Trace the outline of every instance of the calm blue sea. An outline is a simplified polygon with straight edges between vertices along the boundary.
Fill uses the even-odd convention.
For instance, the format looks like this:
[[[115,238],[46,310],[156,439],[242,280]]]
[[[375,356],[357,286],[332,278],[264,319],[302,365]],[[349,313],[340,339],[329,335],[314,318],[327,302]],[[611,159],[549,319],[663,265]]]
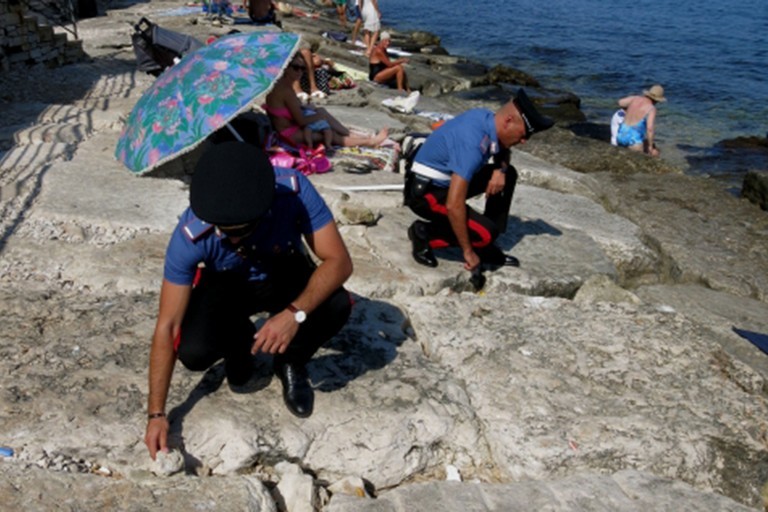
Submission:
[[[379,0],[384,24],[403,30],[419,28],[437,34],[450,52],[489,64],[505,64],[532,74],[547,88],[570,90],[582,98],[582,108],[590,121],[608,124],[618,98],[641,91],[654,83],[662,83],[669,101],[660,106],[657,124],[657,138],[665,158],[695,173],[743,173],[739,166],[756,167],[760,162],[722,159],[714,144],[720,140],[746,135],[765,137],[768,132],[768,0],[720,0],[714,3],[695,0],[519,0],[503,1],[481,0]]]

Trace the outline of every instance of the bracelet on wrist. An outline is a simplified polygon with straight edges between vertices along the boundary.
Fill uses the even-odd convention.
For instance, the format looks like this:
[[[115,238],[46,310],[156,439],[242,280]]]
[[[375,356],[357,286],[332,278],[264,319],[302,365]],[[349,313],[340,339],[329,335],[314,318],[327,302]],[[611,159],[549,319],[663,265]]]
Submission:
[[[158,412],[156,413],[152,413],[148,414],[148,420],[151,420],[157,418],[165,418],[166,416],[165,412]]]

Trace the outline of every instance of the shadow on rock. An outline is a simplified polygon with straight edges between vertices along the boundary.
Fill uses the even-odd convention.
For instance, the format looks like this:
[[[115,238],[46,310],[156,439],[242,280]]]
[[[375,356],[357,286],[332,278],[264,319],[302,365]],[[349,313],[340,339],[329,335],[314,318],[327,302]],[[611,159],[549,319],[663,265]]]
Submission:
[[[510,216],[509,226],[506,232],[499,236],[497,243],[505,251],[511,250],[527,236],[536,236],[545,235],[558,236],[562,235],[562,231],[541,219],[529,220],[524,220],[515,216]]]
[[[509,252],[527,236],[548,235],[559,236],[563,233],[560,230],[541,219],[531,220],[523,220],[515,216],[510,216],[507,231],[499,236],[495,243],[505,252]],[[454,247],[444,249],[439,249],[435,250],[436,256],[440,259],[451,261],[464,262],[462,253],[458,248]]]
[[[407,319],[399,308],[386,302],[354,296],[355,304],[350,318],[344,329],[327,343],[308,365],[309,374],[316,390],[324,392],[331,392],[345,387],[348,383],[369,371],[383,368],[397,357],[397,348],[409,337],[406,333]]]

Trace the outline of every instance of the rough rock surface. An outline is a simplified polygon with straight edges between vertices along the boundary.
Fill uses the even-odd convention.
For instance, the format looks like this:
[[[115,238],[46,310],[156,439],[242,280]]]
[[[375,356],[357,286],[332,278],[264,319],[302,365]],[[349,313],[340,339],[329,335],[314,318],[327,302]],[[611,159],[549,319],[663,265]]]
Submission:
[[[757,205],[764,211],[768,210],[768,172],[764,171],[749,171],[744,178],[741,195]]]
[[[402,176],[391,172],[352,173],[343,167],[311,178],[334,211],[356,267],[348,286],[357,301],[349,324],[313,360],[308,369],[317,394],[315,414],[304,421],[287,413],[268,357],[253,358],[254,376],[242,387],[228,385],[221,363],[200,374],[177,367],[168,399],[172,449],[183,455],[183,472],[157,470],[143,444],[146,408],[146,367],[167,238],[187,200],[186,182],[196,154],[189,154],[153,177],[135,178],[111,157],[124,118],[152,78],[134,71],[127,25],[145,14],[200,37],[229,30],[192,17],[161,17],[177,3],[114,4],[107,16],[84,21],[80,29],[93,62],[19,75],[0,75],[2,114],[12,128],[1,129],[0,313],[4,319],[0,351],[0,446],[13,448],[13,455],[0,460],[0,492],[3,510],[327,510],[332,511],[489,510],[745,510],[765,507],[761,491],[768,480],[768,366],[765,354],[734,332],[733,328],[768,334],[768,218],[759,208],[701,180],[663,171],[663,165],[593,141],[579,147],[554,132],[512,153],[520,177],[508,230],[499,243],[522,261],[521,267],[488,272],[485,289],[475,293],[455,251],[441,251],[439,268],[427,269],[413,262],[405,232],[415,216],[401,205]],[[325,102],[348,124],[370,129],[389,123],[395,135],[427,124],[417,116],[391,116],[380,104],[387,91],[361,83],[358,89]],[[452,113],[496,101],[449,95],[423,99],[422,108]],[[314,33],[335,27],[333,17],[315,19],[285,18],[287,28]],[[424,55],[419,68],[438,90],[454,90],[461,79],[434,72]],[[388,185],[393,191],[358,191],[346,187]],[[362,67],[357,55],[341,61]],[[328,43],[343,58],[342,46]]]

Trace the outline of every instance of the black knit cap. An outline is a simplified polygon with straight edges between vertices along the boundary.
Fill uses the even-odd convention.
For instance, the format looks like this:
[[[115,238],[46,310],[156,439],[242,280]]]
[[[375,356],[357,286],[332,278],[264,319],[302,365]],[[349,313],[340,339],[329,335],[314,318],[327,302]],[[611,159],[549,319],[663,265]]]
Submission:
[[[554,121],[547,117],[541,115],[536,109],[533,103],[522,88],[517,91],[514,101],[523,119],[526,129],[526,139],[530,137],[532,134],[546,130],[550,128],[554,125]]]
[[[275,185],[274,169],[265,152],[255,146],[242,142],[225,142],[211,147],[203,154],[197,164],[190,186],[190,205],[194,214],[203,221],[220,226],[232,226],[256,222],[270,209],[273,200]]]

